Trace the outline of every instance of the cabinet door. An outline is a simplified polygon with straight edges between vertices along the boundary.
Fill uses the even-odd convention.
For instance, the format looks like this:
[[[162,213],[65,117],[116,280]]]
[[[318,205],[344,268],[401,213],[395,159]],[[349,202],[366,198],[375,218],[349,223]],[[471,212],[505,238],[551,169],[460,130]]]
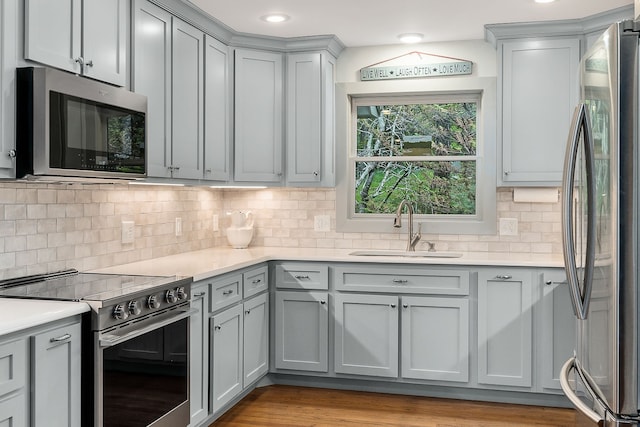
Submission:
[[[572,356],[576,346],[576,327],[577,321],[572,311],[569,290],[564,270],[546,271],[541,275],[541,282],[540,321],[540,342],[538,356],[540,362],[539,369],[539,382],[544,389],[560,390],[559,372],[564,363]]]
[[[287,369],[320,372],[328,372],[328,292],[284,292],[278,291],[276,295],[275,320],[275,368],[280,369]]]
[[[335,182],[334,158],[335,140],[334,104],[335,100],[335,58],[326,52],[296,53],[287,55],[287,101],[286,105],[287,123],[287,132],[286,136],[287,154],[286,159],[288,183],[304,186],[334,186]]]
[[[244,374],[243,387],[246,387],[261,378],[268,372],[269,326],[268,293],[264,293],[244,302],[244,359],[243,370]]]
[[[530,270],[501,269],[481,271],[478,276],[478,383],[483,384],[530,387],[532,383],[532,274]]]
[[[214,413],[218,411],[242,391],[243,385],[242,361],[243,357],[243,305],[237,305],[212,318],[210,327],[212,349],[211,354],[212,402],[211,406]]]
[[[32,337],[32,379],[32,413],[31,424],[36,426],[67,427],[80,426],[81,377],[81,326],[79,322],[40,333]]]
[[[565,147],[573,110],[578,100],[578,68],[580,51],[580,40],[576,38],[572,39],[517,41],[509,41],[502,43],[501,91],[502,111],[500,128],[502,132],[502,165],[501,184],[505,185],[522,183],[557,186],[561,182]]]
[[[206,281],[193,284],[191,292],[192,297],[191,302],[191,307],[199,311],[192,315],[190,319],[190,409],[190,425],[197,425],[208,416],[209,359],[209,336],[208,319],[206,315],[208,312],[208,294],[209,285]]]
[[[203,175],[203,96],[202,92],[203,84],[204,33],[177,19],[173,19],[172,67],[172,160],[172,177],[177,178],[202,179]]]
[[[83,0],[83,58],[85,66],[83,72],[87,76],[121,86],[126,86],[127,42],[127,16],[128,2],[124,0]]]
[[[0,396],[19,390],[24,387],[26,383],[27,373],[26,358],[27,360],[27,346],[24,339],[8,342],[0,345],[0,364],[3,368],[0,371]]]
[[[15,178],[15,124],[16,94],[15,90],[16,68],[22,60],[21,47],[19,47],[20,37],[17,37],[20,19],[20,2],[16,0],[2,0],[0,7],[0,59],[0,91],[1,95],[0,100],[0,178]]]
[[[283,60],[281,54],[276,53],[237,49],[235,53],[235,127],[234,138],[235,144],[234,177],[235,181],[256,182],[280,182],[282,178],[283,114]]]
[[[306,53],[287,55],[287,182],[319,182],[321,174],[322,121],[321,112],[322,102],[321,91],[322,87],[321,74],[321,53]]]
[[[469,381],[469,302],[467,298],[402,297],[402,377],[420,379],[465,382]]]
[[[6,400],[0,401],[0,426],[13,427],[27,427],[27,416],[26,418],[27,405],[24,394],[18,394]]]
[[[133,81],[132,87],[134,91],[147,96],[147,172],[150,177],[171,177],[171,170],[167,167],[171,165],[171,30],[172,17],[169,13],[145,0],[134,0]]]
[[[335,372],[339,373],[389,377],[396,378],[398,374],[398,297],[383,295],[353,294],[337,294],[334,296],[335,306]]]
[[[81,0],[25,0],[25,58],[57,68],[76,73],[82,72],[80,63],[75,61],[82,57],[81,48]]]
[[[230,163],[230,111],[231,105],[230,92],[231,84],[229,76],[230,69],[229,64],[229,48],[209,35],[205,35],[205,39],[204,114],[204,180],[213,180],[228,181],[230,177],[229,167]]]

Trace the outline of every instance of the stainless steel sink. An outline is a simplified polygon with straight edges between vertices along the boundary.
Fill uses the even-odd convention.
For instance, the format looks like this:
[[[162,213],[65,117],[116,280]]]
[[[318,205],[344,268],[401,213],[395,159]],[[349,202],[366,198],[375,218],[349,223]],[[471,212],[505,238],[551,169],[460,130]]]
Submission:
[[[418,257],[441,258],[455,258],[462,257],[462,253],[433,251],[415,251],[415,252],[400,250],[360,250],[349,253],[349,255],[358,256],[382,256],[405,257]]]

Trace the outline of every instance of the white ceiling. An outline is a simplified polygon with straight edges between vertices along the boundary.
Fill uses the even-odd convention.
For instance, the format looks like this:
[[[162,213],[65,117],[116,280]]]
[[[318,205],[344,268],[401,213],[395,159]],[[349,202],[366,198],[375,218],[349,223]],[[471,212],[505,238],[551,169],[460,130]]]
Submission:
[[[425,42],[479,39],[484,39],[484,25],[489,24],[583,18],[605,11],[632,4],[634,0],[559,0],[549,4],[537,4],[531,0],[318,0],[187,0],[237,32],[279,37],[291,37],[321,35],[335,35],[348,47],[396,44],[400,33],[423,33]],[[273,12],[285,13],[291,17],[289,21],[278,24],[271,24],[261,21],[260,17]]]

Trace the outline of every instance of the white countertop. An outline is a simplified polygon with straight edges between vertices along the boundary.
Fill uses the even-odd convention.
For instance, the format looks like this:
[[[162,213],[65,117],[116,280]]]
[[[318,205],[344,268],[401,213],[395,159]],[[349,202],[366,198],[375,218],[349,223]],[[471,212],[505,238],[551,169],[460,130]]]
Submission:
[[[89,305],[83,302],[74,302],[35,300],[26,299],[4,298],[0,298],[0,336],[37,326],[90,311]]]
[[[364,263],[393,263],[435,265],[481,266],[536,267],[563,267],[563,257],[537,254],[514,254],[476,252],[478,253],[463,253],[462,257],[454,258],[432,258],[418,257],[414,258],[387,256],[353,256],[348,254],[358,249],[283,248],[273,247],[252,247],[245,249],[233,249],[229,247],[218,247],[168,256],[96,270],[95,272],[127,274],[192,276],[196,281],[257,264],[262,262],[279,260],[288,261],[347,262]]]

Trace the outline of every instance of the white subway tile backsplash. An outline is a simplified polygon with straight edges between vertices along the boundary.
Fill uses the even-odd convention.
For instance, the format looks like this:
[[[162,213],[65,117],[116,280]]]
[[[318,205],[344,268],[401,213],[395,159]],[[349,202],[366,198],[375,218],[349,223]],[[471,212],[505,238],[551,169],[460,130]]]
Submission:
[[[339,233],[335,231],[336,190],[332,189],[273,189],[245,190],[186,187],[169,188],[158,186],[141,187],[122,184],[88,185],[79,183],[59,184],[4,182],[0,187],[0,278],[67,268],[86,270],[217,246],[227,246],[226,229],[230,223],[225,213],[234,210],[251,210],[255,217],[255,228],[252,246],[305,247],[349,249],[404,249],[407,234],[394,232],[391,226],[383,233]],[[420,248],[426,248],[424,240],[435,242],[438,250],[494,252],[546,253],[555,254],[561,253],[560,208],[558,203],[513,203],[511,189],[497,189],[497,213],[499,218],[518,218],[519,235],[513,236],[487,235],[439,235],[425,223]],[[120,244],[122,220],[135,222],[134,244]],[[329,215],[331,223],[331,232],[314,232],[315,215]],[[174,230],[176,216],[182,218],[183,234],[176,238]],[[211,219],[214,214],[219,216],[220,231],[213,232]]]

